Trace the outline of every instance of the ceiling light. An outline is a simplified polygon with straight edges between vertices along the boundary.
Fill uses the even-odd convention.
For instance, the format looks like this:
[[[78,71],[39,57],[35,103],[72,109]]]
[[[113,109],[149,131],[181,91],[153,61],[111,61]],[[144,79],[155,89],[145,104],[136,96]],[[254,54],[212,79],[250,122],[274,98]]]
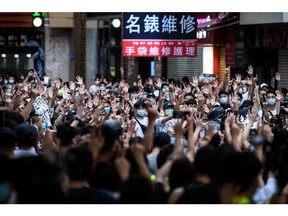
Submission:
[[[119,28],[121,26],[121,22],[120,19],[116,18],[118,19],[113,19],[112,22],[111,22],[113,27],[115,28]]]

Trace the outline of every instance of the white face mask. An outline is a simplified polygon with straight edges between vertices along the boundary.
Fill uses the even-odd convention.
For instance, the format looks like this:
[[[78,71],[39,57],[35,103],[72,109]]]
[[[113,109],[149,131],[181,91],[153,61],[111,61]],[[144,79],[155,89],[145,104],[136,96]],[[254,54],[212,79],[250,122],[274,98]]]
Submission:
[[[157,98],[159,95],[159,90],[155,90],[154,93],[154,94]]]
[[[100,81],[95,81],[95,84],[98,85],[100,84]]]

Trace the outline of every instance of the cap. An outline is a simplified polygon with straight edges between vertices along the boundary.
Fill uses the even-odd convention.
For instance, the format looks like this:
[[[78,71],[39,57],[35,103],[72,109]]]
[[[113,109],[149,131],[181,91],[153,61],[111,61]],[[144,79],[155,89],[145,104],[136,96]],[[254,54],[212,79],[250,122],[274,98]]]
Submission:
[[[165,102],[163,105],[163,109],[165,109],[169,107],[173,107],[174,109],[174,105],[170,102]]]
[[[147,97],[151,97],[155,98],[155,95],[152,93],[148,93],[146,97],[149,98]]]
[[[160,147],[161,148],[167,144],[170,144],[170,137],[167,133],[163,132],[158,132],[155,136],[153,142],[154,146]]]
[[[216,108],[210,112],[207,116],[208,120],[215,120],[221,118],[225,116],[225,110],[222,108],[218,107]]]
[[[243,102],[240,106],[239,108],[241,109],[244,108],[250,108],[254,105],[253,101],[249,100],[247,100],[243,101]]]
[[[265,83],[262,83],[260,86],[260,88],[268,87],[269,86]]]

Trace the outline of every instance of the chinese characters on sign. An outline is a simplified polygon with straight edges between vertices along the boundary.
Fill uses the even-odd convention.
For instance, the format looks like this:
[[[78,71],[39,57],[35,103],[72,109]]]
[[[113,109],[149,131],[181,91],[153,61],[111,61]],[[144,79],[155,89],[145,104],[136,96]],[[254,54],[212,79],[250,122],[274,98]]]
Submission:
[[[123,52],[124,56],[136,56],[143,57],[148,56],[146,57],[157,56],[170,57],[174,56],[177,57],[184,56],[189,57],[193,57],[197,55],[197,45],[196,41],[186,41],[184,40],[180,41],[164,40],[166,41],[160,40],[125,40],[127,41],[123,41]]]
[[[197,28],[196,13],[123,13],[123,56],[171,56],[197,56],[197,51],[196,34]]]

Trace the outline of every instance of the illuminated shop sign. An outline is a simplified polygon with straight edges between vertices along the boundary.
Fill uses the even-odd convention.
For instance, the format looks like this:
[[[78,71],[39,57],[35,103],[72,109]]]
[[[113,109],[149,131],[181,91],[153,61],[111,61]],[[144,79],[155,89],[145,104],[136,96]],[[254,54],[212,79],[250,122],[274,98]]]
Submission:
[[[123,49],[123,56],[196,56],[197,45],[196,41],[197,37],[197,26],[196,13],[123,13],[123,41],[122,45]]]

